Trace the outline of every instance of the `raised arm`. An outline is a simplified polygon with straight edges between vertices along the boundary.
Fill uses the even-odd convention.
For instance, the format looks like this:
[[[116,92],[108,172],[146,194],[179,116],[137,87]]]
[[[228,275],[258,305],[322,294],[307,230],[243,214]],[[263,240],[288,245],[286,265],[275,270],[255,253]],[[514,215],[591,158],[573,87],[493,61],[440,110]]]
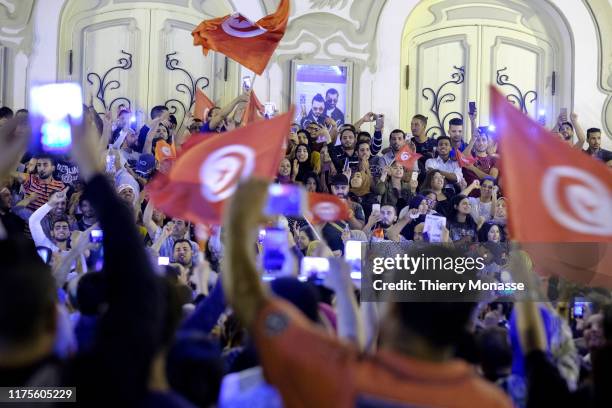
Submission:
[[[149,200],[145,208],[143,215],[143,224],[147,230],[149,237],[153,240],[159,228],[152,219],[154,207],[152,201],[153,200]]]
[[[586,141],[586,135],[584,130],[581,126],[578,121],[578,115],[575,113],[571,113],[570,117],[574,127],[576,136],[577,136],[577,141],[574,145],[575,148],[582,150],[583,145]]]
[[[222,121],[230,114],[239,103],[248,103],[249,99],[249,93],[243,93],[230,102],[230,103],[213,114],[210,120],[209,128],[212,130],[217,128]]]
[[[258,313],[264,305],[267,295],[263,288],[255,262],[255,247],[252,243],[256,242],[258,224],[262,219],[261,214],[267,195],[268,184],[263,180],[252,179],[241,185],[236,191],[225,211],[225,223],[227,230],[226,236],[227,241],[222,278],[226,297],[241,321],[247,327],[252,326]]]

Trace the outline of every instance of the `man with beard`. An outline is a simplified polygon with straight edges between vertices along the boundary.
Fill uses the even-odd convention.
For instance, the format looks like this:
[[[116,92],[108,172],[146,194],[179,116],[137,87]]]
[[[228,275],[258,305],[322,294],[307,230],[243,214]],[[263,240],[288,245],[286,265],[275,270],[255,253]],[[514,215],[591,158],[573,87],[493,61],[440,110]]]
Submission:
[[[179,239],[174,242],[173,250],[173,254],[172,261],[179,264],[186,269],[190,273],[194,265],[193,260],[193,250],[190,241],[186,239]]]
[[[16,178],[22,185],[26,196],[36,196],[36,198],[29,203],[27,208],[33,211],[35,211],[49,201],[51,195],[64,189],[65,185],[60,181],[54,179],[53,174],[56,168],[54,160],[51,156],[45,155],[40,155],[36,157],[36,174],[20,173],[16,173]]]
[[[25,226],[24,221],[18,216],[11,212],[13,205],[13,200],[11,192],[8,187],[2,187],[0,190],[0,221],[5,228],[9,236],[15,236],[23,233]]]
[[[375,178],[379,178],[383,169],[391,165],[395,160],[395,158],[400,149],[406,145],[407,141],[405,132],[400,129],[394,129],[389,136],[389,147],[382,151],[382,155],[377,158],[377,163],[378,170],[372,173]],[[415,162],[413,169],[406,169],[402,181],[407,182],[411,179],[412,173],[419,171],[418,162]],[[377,176],[374,176],[375,172]]]
[[[325,114],[325,100],[321,94],[316,94],[312,100],[311,109],[309,113],[302,119],[301,124],[301,129],[306,129],[309,123],[316,123],[321,126],[325,126],[325,118],[327,117]]]
[[[490,141],[488,134],[484,132],[472,138],[472,139],[463,153],[466,157],[473,156],[477,159],[473,164],[466,166],[462,170],[464,178],[468,186],[475,180],[479,180],[485,177],[492,177],[493,179],[497,179],[499,172],[497,165],[497,159],[488,153]],[[472,153],[472,149],[474,149],[474,153]]]
[[[332,142],[328,146],[328,150],[332,161],[338,173],[342,172],[347,161],[352,172],[357,172],[359,169],[359,157],[356,148],[356,142],[357,140],[355,132],[349,128],[345,128],[340,135],[341,144],[335,147]]]
[[[340,174],[333,177],[331,184],[331,193],[337,197],[347,202],[349,209],[349,216],[347,220],[342,220],[326,223],[323,229],[323,236],[332,251],[339,251],[343,252],[344,246],[342,239],[342,235],[345,231],[356,230],[361,230],[365,222],[365,217],[363,207],[359,204],[348,200],[349,186],[349,181],[346,175]]]
[[[119,149],[122,167],[127,163],[130,168],[134,169],[136,166],[140,156],[140,154],[137,150],[138,146],[138,137],[134,131],[130,128],[126,128],[121,130],[125,133],[125,137],[119,137],[114,147]]]
[[[82,217],[77,223],[78,229],[81,231],[85,231],[97,222],[98,222],[97,216],[94,209],[89,200],[81,196],[79,200],[79,207],[82,213]]]
[[[333,88],[327,89],[325,101],[326,115],[331,118],[336,122],[337,126],[344,125],[345,117],[343,112],[337,108],[337,104],[339,96],[339,94],[337,90]]]
[[[192,260],[197,259],[197,255],[199,251],[196,243],[188,239],[189,237],[189,223],[182,219],[177,218],[173,218],[171,226],[169,229],[169,233],[162,243],[158,254],[163,257],[168,257],[173,259],[175,246],[176,242],[185,240],[190,243],[192,251],[191,252],[191,256]],[[154,241],[157,241],[160,237],[160,235],[164,233],[162,228],[158,228],[158,231],[155,235]]]
[[[45,233],[42,225],[42,221],[45,216],[56,209],[61,203],[66,201],[66,189],[52,195],[47,203],[43,205],[34,212],[29,219],[29,225],[35,245],[38,247],[42,246],[51,249],[52,252],[65,251],[69,250],[68,243],[71,234],[69,221],[65,215],[55,218],[52,223],[50,234],[50,240]]]
[[[591,128],[587,130],[587,142],[589,147],[584,152],[588,154],[593,157],[606,163],[612,160],[612,152],[601,148],[601,130],[597,128]]]
[[[567,120],[567,114],[560,114],[558,118],[558,122],[557,126],[553,130],[554,133],[559,133],[564,141],[569,145],[582,150],[586,137],[584,131],[578,122],[576,113],[570,113],[570,121]],[[576,142],[572,141],[575,134],[577,138]]]
[[[390,205],[382,205],[379,211],[373,211],[368,220],[367,224],[364,226],[363,231],[370,240],[373,235],[378,238],[388,240],[393,240],[398,233],[391,234],[393,237],[387,235],[387,230],[391,227],[397,224],[398,219],[395,207]],[[401,227],[396,228],[398,232],[401,230],[410,219],[402,221]],[[403,236],[399,236],[399,240],[406,241]]]

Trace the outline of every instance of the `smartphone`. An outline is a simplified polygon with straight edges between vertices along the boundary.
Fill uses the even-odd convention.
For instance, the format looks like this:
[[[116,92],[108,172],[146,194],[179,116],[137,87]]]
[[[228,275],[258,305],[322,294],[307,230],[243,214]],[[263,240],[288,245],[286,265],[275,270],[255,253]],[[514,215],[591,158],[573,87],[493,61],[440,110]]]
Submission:
[[[286,230],[281,228],[266,228],[262,243],[263,248],[262,259],[262,266],[265,271],[274,273],[282,270],[288,248],[288,234]],[[268,272],[266,275],[271,276]]]
[[[573,303],[572,314],[574,318],[580,318],[584,317],[585,312],[591,307],[591,302],[588,302],[585,298],[581,297],[575,297]]]
[[[306,196],[304,188],[299,185],[285,184],[270,184],[268,191],[268,200],[264,212],[264,213],[269,216],[279,215],[301,217],[305,208],[305,200]]]
[[[95,243],[101,243],[103,240],[103,231],[101,230],[95,229],[90,232],[90,242]]]
[[[469,103],[469,113],[470,115],[474,115],[476,111],[476,102],[472,101],[470,102]]]
[[[561,108],[560,115],[563,121],[567,121],[568,115],[568,109],[566,108]]]
[[[269,118],[273,116],[276,110],[276,105],[272,102],[266,102],[264,106],[265,106],[265,116]]]
[[[372,212],[380,212],[381,206],[380,204],[376,203],[377,204],[372,204]]]
[[[158,256],[158,265],[163,266],[169,265],[170,262],[170,258],[168,257],[164,257],[160,256],[159,258]]]
[[[115,156],[111,154],[107,154],[106,159],[106,173],[114,173],[115,171]]]
[[[330,268],[330,263],[329,259],[322,257],[304,257],[301,262],[301,266],[300,270],[299,279],[303,281],[309,280],[317,283],[321,283],[326,277],[329,272]]]
[[[446,218],[441,216],[431,215],[426,215],[425,219],[425,223],[423,231],[424,235],[426,232],[429,242],[442,242],[442,230],[446,223]]]
[[[416,181],[418,180],[418,175],[420,174],[416,171],[413,171],[411,175],[411,180]]]
[[[346,157],[343,168],[343,172],[348,170],[349,168],[349,159],[347,158]]]
[[[72,138],[71,129],[69,118],[76,123],[80,123],[83,115],[83,103],[81,86],[76,83],[54,83],[31,87],[29,111],[33,135],[31,150],[36,153],[66,154],[70,150]]]
[[[243,82],[242,87],[243,85],[243,91],[246,92],[250,90],[252,82],[251,77],[246,76],[244,77],[243,78]]]
[[[352,279],[360,280],[362,275],[361,265],[362,259],[362,254],[361,249],[362,245],[361,241],[348,240],[345,244],[344,257],[345,261],[350,265],[351,269],[350,275]]]
[[[376,114],[376,119],[375,126],[376,128],[380,128],[382,127],[384,115],[380,114],[378,114],[377,116]]]

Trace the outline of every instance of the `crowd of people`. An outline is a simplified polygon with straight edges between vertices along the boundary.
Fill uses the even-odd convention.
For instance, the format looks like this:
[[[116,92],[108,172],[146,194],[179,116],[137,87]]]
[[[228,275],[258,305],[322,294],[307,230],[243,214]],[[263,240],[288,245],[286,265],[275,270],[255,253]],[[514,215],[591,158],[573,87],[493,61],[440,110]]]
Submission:
[[[268,183],[254,179],[241,185],[226,206],[224,226],[207,227],[164,214],[150,201],[145,187],[157,173],[167,173],[185,143],[193,137],[207,138],[240,127],[249,93],[241,94],[226,106],[211,108],[201,121],[188,114],[181,125],[165,106],[154,106],[145,125],[137,129],[127,106],[100,114],[89,105],[81,125],[74,125],[71,154],[62,156],[26,152],[29,138],[28,111],[0,108],[0,329],[0,386],[76,386],[78,401],[89,405],[237,407],[402,406],[471,407],[612,406],[612,369],[612,297],[608,290],[549,291],[549,303],[512,303],[505,299],[484,303],[393,303],[385,306],[359,300],[359,291],[350,277],[350,268],[342,259],[347,241],[384,242],[434,241],[425,227],[427,216],[445,217],[440,240],[464,247],[478,243],[491,245],[497,275],[511,261],[528,275],[533,269],[525,253],[509,251],[506,205],[501,175],[502,154],[493,127],[478,127],[476,111],[467,120],[451,119],[444,135],[431,136],[426,115],[415,114],[409,130],[385,129],[385,114],[368,112],[356,122],[339,124],[322,109],[297,117],[290,130],[285,157],[281,160],[275,183],[301,185],[306,191],[333,194],[349,205],[347,219],[315,225],[301,217],[278,217],[274,223],[284,228],[295,265],[306,255],[339,259],[322,282],[303,282],[290,274],[263,285],[256,256],[263,250],[258,234]],[[584,132],[575,114],[561,115],[553,131],[567,143],[612,167],[612,153],[601,147],[602,131],[593,127]],[[421,157],[408,169],[395,157],[406,146]],[[459,254],[449,246],[444,250],[452,257]],[[458,156],[469,157],[471,164],[460,163]]]

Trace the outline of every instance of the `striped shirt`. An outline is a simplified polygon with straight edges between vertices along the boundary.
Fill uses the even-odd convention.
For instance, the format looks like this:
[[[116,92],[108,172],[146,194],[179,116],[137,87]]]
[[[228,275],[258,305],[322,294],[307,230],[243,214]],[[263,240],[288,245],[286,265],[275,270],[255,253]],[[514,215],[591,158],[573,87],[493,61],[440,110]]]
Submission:
[[[43,205],[47,203],[51,195],[56,192],[65,189],[65,184],[52,178],[51,177],[49,182],[45,182],[36,175],[26,174],[26,180],[23,184],[23,188],[26,194],[26,195],[37,194],[39,196],[26,207],[34,212]]]

